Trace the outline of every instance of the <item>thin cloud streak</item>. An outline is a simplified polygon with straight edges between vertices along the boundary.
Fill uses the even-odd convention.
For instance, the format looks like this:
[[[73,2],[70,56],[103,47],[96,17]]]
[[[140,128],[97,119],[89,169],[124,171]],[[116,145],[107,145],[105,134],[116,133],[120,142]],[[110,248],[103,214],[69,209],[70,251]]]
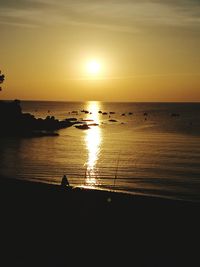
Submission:
[[[108,77],[100,77],[90,78],[86,77],[80,78],[69,78],[66,80],[79,81],[89,81],[106,80],[120,80],[141,78],[145,78],[162,77],[179,76],[200,76],[200,73],[169,73],[165,74],[148,74],[141,75],[123,76],[118,76],[112,77],[114,76]]]
[[[157,1],[73,1],[38,0],[36,1],[29,0],[20,1],[18,6],[16,2],[7,0],[7,2],[0,0],[3,4],[0,11],[0,23],[6,24],[12,24],[16,26],[21,25],[29,26],[68,25],[92,27],[106,29],[114,31],[137,32],[146,27],[153,26],[186,27],[200,27],[200,4],[196,1],[181,1],[162,1],[162,3]]]

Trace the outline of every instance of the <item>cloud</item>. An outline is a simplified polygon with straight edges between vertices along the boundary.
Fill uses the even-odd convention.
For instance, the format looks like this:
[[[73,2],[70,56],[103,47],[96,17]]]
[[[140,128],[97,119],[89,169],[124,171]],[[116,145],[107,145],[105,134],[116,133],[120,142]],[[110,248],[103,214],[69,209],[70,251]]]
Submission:
[[[122,1],[117,0],[113,1],[105,0],[67,0],[11,0],[0,0],[1,9],[0,10],[0,24],[8,24],[16,26],[37,27],[41,26],[66,25],[82,26],[100,28],[114,31],[135,32],[142,30],[149,27],[200,27],[200,0],[174,0],[162,1],[154,0],[150,1],[144,0],[126,0]]]

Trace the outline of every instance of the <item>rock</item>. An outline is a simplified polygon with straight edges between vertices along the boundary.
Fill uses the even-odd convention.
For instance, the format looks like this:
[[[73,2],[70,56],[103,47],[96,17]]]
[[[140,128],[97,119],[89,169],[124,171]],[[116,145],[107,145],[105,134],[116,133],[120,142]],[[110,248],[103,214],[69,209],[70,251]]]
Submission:
[[[11,102],[7,101],[0,101],[0,121],[1,127],[0,136],[22,136],[22,137],[26,136],[30,137],[37,136],[46,136],[44,135],[52,136],[59,135],[53,132],[60,129],[72,126],[74,122],[68,120],[60,121],[53,116],[48,116],[44,119],[40,118],[35,118],[33,114],[27,113],[23,113],[20,104],[20,100],[15,100]]]

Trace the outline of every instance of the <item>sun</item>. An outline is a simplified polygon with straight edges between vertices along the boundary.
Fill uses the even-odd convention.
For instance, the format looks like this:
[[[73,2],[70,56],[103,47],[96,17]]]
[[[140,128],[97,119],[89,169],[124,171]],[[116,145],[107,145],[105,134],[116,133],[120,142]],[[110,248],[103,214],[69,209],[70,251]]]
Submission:
[[[100,62],[99,62],[96,60],[91,60],[87,62],[86,65],[86,69],[87,73],[91,75],[95,75],[99,74],[101,70],[101,66]]]

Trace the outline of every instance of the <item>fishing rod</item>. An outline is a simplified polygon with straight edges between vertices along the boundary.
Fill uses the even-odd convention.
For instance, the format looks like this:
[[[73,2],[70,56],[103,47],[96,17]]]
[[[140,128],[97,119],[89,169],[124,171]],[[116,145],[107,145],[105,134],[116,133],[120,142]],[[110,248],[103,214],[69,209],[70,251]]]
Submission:
[[[114,188],[115,186],[118,172],[119,163],[121,152],[120,150],[119,152],[117,162],[115,174],[114,181]]]

